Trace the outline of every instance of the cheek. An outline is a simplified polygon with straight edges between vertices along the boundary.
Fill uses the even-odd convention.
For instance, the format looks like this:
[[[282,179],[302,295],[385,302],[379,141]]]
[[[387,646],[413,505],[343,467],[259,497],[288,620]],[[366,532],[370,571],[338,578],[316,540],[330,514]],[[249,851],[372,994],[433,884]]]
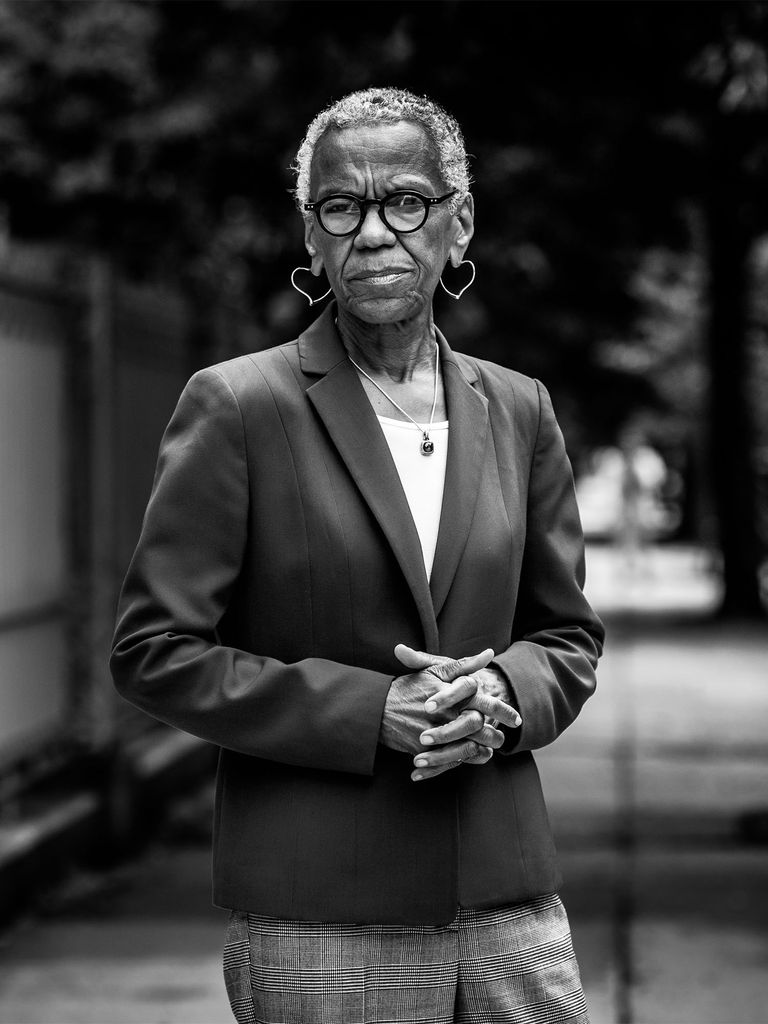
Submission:
[[[450,253],[450,244],[443,230],[436,230],[417,237],[410,243],[407,238],[402,239],[402,244],[411,257],[420,267],[425,276],[436,281],[440,276]]]
[[[325,240],[318,246],[318,250],[322,257],[324,266],[329,277],[339,277],[343,272],[343,268],[349,257],[351,249],[351,244],[343,244],[343,240],[331,241],[330,244]]]
[[[422,277],[426,280],[436,283],[441,275],[448,254],[443,255],[442,250],[438,247],[423,250],[413,254],[413,257],[421,269]]]
[[[322,269],[321,274],[324,271],[330,283],[335,289],[340,277],[341,269],[334,255],[323,249],[319,249],[318,251],[322,261]]]

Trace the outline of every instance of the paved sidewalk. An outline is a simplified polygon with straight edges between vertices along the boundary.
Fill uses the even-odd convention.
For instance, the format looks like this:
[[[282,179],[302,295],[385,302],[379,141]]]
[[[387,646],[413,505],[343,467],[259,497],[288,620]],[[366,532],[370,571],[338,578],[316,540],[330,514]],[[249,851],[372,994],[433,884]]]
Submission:
[[[763,1024],[768,1018],[768,846],[747,845],[738,832],[741,813],[768,808],[768,627],[726,627],[697,621],[717,597],[703,558],[682,548],[657,551],[641,576],[622,574],[612,551],[598,548],[589,555],[589,592],[611,629],[597,693],[573,728],[538,758],[566,879],[564,892],[594,1024]],[[0,941],[0,1024],[232,1024],[218,965],[226,914],[209,906],[209,858],[206,837],[184,834],[183,825],[205,821],[210,794],[201,794],[200,804],[181,809],[174,842],[159,843],[143,859],[106,876],[80,877],[51,903],[48,914],[23,922]]]
[[[738,627],[715,624],[700,617],[716,603],[717,591],[702,555],[682,549],[657,550],[640,575],[623,574],[612,551],[600,549],[589,553],[589,592],[609,623],[609,640],[599,673],[599,689],[574,727],[549,749],[537,755],[566,878],[564,889],[594,1024],[758,1024],[768,1021],[768,846],[749,845],[741,835],[742,814],[768,809],[768,623]]]
[[[177,841],[159,842],[139,860],[108,873],[78,876],[52,898],[42,914],[23,921],[0,939],[0,1024],[233,1024],[220,968],[226,913],[210,905],[210,840],[205,834],[191,838],[182,834]],[[205,821],[212,794],[204,792],[189,816],[194,823]]]

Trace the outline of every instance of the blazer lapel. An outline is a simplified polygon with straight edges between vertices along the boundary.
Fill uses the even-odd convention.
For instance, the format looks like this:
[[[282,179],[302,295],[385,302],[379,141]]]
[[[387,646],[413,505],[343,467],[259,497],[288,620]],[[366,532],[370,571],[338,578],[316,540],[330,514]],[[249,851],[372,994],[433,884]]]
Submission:
[[[335,305],[331,305],[324,313],[299,339],[299,354],[302,372],[320,377],[307,388],[307,395],[325,426],[342,459],[389,542],[415,600],[425,636],[426,650],[438,651],[438,631],[419,538],[388,445],[356,372],[347,358],[334,324]]]
[[[468,537],[480,489],[488,427],[488,400],[473,386],[477,379],[477,374],[470,362],[454,355],[442,335],[438,334],[449,422],[449,436],[446,475],[438,538],[430,584],[434,614],[438,616],[448,594]]]

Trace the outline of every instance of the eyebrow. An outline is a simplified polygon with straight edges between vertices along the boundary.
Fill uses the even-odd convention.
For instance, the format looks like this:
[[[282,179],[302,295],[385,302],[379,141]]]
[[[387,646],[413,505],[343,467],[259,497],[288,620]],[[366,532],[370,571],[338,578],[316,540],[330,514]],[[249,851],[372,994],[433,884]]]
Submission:
[[[395,181],[388,182],[388,187],[382,195],[387,195],[402,191],[416,191],[426,195],[432,192],[438,193],[440,188],[425,178],[414,182],[413,177],[402,172],[398,172],[411,179],[405,183],[395,183],[399,174],[394,175]],[[357,186],[344,186],[333,183],[329,186],[323,186],[318,191],[318,198],[325,198],[332,195],[342,194],[354,196],[361,199],[366,198]]]

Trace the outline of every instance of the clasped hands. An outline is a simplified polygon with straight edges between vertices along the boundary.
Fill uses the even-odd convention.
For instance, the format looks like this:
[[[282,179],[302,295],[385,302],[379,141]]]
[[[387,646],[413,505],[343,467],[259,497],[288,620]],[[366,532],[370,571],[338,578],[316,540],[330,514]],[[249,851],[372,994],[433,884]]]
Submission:
[[[389,748],[414,754],[414,769],[410,776],[415,782],[432,778],[463,763],[477,765],[485,764],[504,743],[505,737],[497,725],[515,728],[521,724],[520,714],[503,698],[508,694],[508,686],[501,674],[488,667],[495,653],[488,649],[476,655],[456,660],[420,652],[399,643],[395,648],[396,657],[410,672],[394,679],[388,693],[381,725],[380,742]]]

